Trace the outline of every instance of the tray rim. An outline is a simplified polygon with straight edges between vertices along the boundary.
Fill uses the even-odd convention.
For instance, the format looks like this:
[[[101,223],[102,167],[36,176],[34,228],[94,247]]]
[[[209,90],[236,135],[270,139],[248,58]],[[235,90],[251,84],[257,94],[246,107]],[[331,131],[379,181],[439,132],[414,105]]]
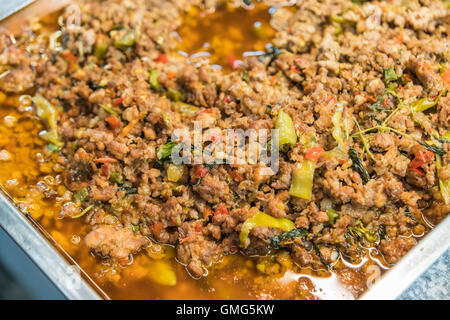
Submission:
[[[91,278],[76,263],[68,254],[66,258],[43,236],[44,229],[29,216],[20,211],[13,203],[12,199],[7,196],[3,190],[0,190],[0,226],[34,263],[49,279],[66,298],[72,300],[91,300],[108,299],[108,297],[91,279],[92,285],[88,284],[84,277]],[[79,272],[73,272],[74,268],[78,268]]]

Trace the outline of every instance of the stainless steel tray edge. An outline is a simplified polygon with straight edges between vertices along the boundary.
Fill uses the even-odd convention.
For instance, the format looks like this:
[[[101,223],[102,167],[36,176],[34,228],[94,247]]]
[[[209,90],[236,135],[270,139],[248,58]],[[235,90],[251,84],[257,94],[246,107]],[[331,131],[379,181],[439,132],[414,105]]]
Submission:
[[[380,300],[395,299],[404,291],[429,267],[450,247],[450,216],[445,219],[427,235],[406,255],[391,269],[378,280],[360,299],[363,300]]]
[[[0,190],[0,225],[9,235],[26,253],[32,260],[67,298],[73,300],[96,300],[101,299],[100,295],[80,276],[84,273],[75,263],[72,265],[62,257],[62,256],[41,234],[22,213],[11,202]]]
[[[4,19],[23,8],[36,0],[17,0],[13,1],[9,0],[11,1],[1,1],[0,6],[0,20]]]

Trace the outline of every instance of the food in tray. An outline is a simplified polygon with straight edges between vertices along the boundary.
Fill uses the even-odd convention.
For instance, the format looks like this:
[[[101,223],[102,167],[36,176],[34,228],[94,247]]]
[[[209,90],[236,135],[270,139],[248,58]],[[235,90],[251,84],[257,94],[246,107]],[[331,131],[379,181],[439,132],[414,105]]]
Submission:
[[[34,20],[13,36],[5,31],[0,37],[0,183],[23,210],[28,211],[112,298],[326,298],[332,287],[320,292],[322,277],[332,277],[343,296],[359,297],[383,271],[393,266],[428,232],[448,214],[450,207],[449,135],[450,115],[450,11],[448,1],[394,1],[304,0],[288,4],[284,1],[92,1],[78,0],[59,13],[56,19]]]

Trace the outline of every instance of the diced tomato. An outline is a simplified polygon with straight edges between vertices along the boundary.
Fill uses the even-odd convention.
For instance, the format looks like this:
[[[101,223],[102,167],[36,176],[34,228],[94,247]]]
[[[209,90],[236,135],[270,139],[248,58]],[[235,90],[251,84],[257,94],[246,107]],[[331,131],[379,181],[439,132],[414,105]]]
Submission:
[[[234,57],[233,55],[229,55],[227,58],[227,62],[233,69],[237,69],[241,67],[242,63],[243,62],[239,60]]]
[[[119,264],[122,266],[124,266],[128,265],[131,261],[128,256],[127,258],[123,258],[119,260]]]
[[[272,86],[276,81],[277,79],[277,75],[273,75],[270,79],[269,81]]]
[[[418,175],[422,176],[426,175],[425,174],[424,170],[419,167],[420,168],[415,168],[411,167],[410,169],[418,174]]]
[[[212,114],[213,112],[213,111],[210,107],[209,109],[205,109],[200,112],[204,112],[202,113]]]
[[[329,105],[334,105],[336,102],[336,98],[333,96],[329,99],[328,104]]]
[[[297,121],[293,121],[294,129],[297,130],[302,129],[303,126],[301,122]]]
[[[172,78],[176,77],[177,73],[172,71],[173,72],[168,72],[167,74],[167,78]]]
[[[230,171],[229,173],[231,177],[232,177],[235,182],[242,182],[244,179],[242,175],[242,174],[239,173],[235,171]]]
[[[217,215],[221,215],[223,214],[227,215],[229,214],[227,209],[225,203],[220,204],[219,206],[214,213],[215,217]]]
[[[372,102],[376,102],[376,99],[373,97],[369,95],[364,96],[367,97],[365,98]]]
[[[291,66],[290,71],[296,73],[300,73],[300,71],[293,66]]]
[[[115,105],[119,105],[123,102],[124,98],[120,97],[120,98],[113,99],[115,100],[113,101]]]
[[[208,174],[209,170],[206,168],[200,165],[197,165],[194,170],[194,177],[197,178],[202,178],[206,176]]]
[[[300,56],[299,58],[298,56],[294,59],[295,63],[300,64],[302,60]]]
[[[70,52],[68,51],[63,51],[62,53],[61,51],[61,56],[67,61],[73,62],[77,62],[78,60],[79,59]]]
[[[203,227],[200,223],[199,221],[196,222],[195,231],[200,234],[201,234],[203,229]]]
[[[222,138],[222,134],[219,132],[215,132],[211,134],[210,139],[210,140],[214,142],[216,141],[220,141]]]
[[[227,97],[224,97],[223,101],[226,103],[227,103],[231,102],[231,98],[229,96],[225,96]]]
[[[305,158],[309,160],[317,160],[324,151],[324,149],[320,147],[313,147],[309,149],[308,149],[306,153]]]
[[[167,54],[161,54],[153,61],[162,63],[166,63],[168,62],[168,58]]]
[[[112,117],[108,117],[104,120],[111,126],[112,129],[116,129],[120,128],[121,123],[120,122],[117,118],[110,116]]]
[[[411,161],[410,166],[412,169],[416,169],[429,162],[430,160],[434,158],[434,153],[430,151],[421,151],[423,150],[419,151],[415,154],[415,158]]]
[[[447,68],[443,74],[442,75],[442,80],[446,89],[449,91],[450,91],[450,68]]]

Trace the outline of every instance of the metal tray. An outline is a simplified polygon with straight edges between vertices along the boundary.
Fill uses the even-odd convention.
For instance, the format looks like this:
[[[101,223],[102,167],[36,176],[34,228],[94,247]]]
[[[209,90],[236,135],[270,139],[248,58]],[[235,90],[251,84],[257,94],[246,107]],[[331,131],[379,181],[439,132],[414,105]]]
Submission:
[[[21,212],[4,193],[0,190],[0,226],[17,244],[42,271],[49,279],[68,299],[75,300],[89,299],[88,300],[107,298],[107,295],[102,291],[63,249],[55,242],[51,243],[51,237],[29,216]]]
[[[108,299],[107,295],[103,292],[62,248],[28,215],[19,211],[10,198],[0,190],[0,225],[6,232],[68,299]],[[423,239],[404,257],[366,292],[360,299],[395,299],[406,289],[438,258],[450,247],[450,216],[443,221]],[[12,8],[13,1],[0,4],[0,17],[7,16]],[[35,0],[16,0],[15,4],[21,3],[21,7]],[[61,4],[65,0],[59,0]]]

